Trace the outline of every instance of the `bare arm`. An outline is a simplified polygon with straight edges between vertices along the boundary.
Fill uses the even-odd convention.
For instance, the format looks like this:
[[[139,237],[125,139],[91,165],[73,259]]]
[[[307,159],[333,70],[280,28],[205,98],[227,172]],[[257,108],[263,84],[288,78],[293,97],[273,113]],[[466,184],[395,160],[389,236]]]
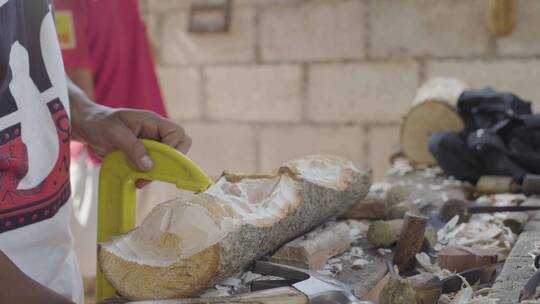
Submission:
[[[95,100],[95,93],[93,77],[92,72],[89,68],[66,68],[66,72],[69,78],[76,85],[92,100]]]
[[[25,274],[0,250],[0,282],[2,282],[2,286],[0,289],[0,303],[40,304],[40,303],[63,304],[74,303],[59,294],[45,287],[32,279]]]
[[[147,171],[153,168],[153,163],[145,147],[138,139],[142,138],[159,141],[185,153],[191,148],[191,139],[181,126],[153,112],[141,110],[123,109],[114,109],[94,103],[81,89],[68,79],[68,86],[72,118],[72,138],[81,142],[87,143],[98,156],[102,156],[115,149],[123,150],[129,158],[140,170]]]

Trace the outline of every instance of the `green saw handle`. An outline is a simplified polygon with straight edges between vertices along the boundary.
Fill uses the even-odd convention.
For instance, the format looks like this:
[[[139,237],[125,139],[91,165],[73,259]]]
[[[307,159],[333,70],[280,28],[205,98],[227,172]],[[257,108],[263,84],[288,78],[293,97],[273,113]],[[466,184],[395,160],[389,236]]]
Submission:
[[[169,146],[151,140],[141,140],[154,162],[154,168],[148,172],[139,171],[129,160],[123,152],[115,151],[108,154],[102,164],[99,182],[98,205],[98,230],[97,239],[98,243],[106,241],[112,237],[127,232],[135,227],[136,219],[136,181],[142,179],[160,181],[175,184],[177,188],[198,192],[206,190],[212,182],[197,165],[180,152]],[[116,292],[102,273],[98,261],[96,277],[96,299],[98,303],[113,296]]]

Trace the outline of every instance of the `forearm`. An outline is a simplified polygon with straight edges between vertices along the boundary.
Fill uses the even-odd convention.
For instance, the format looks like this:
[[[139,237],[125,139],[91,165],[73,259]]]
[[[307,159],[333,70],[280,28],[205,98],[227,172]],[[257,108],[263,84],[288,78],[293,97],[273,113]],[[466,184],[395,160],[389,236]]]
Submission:
[[[88,68],[66,68],[66,73],[69,78],[75,84],[92,100],[95,100],[95,91],[92,71]]]
[[[0,250],[0,282],[2,282],[2,288],[0,288],[0,303],[4,303],[37,304],[42,303],[61,304],[74,303],[59,294],[47,288],[33,280],[25,274]]]
[[[106,111],[107,108],[93,102],[90,98],[84,91],[68,78],[67,77],[68,88],[68,92],[70,103],[72,127],[72,131],[71,135],[72,139],[83,142],[85,137],[83,128],[79,127],[85,123],[84,122],[93,117],[100,115],[101,112]]]

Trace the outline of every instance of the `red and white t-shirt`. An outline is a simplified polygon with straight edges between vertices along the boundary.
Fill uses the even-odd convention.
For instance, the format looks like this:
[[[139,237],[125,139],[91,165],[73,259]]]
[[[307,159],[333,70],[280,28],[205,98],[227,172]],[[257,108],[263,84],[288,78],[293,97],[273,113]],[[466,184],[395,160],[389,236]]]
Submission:
[[[82,284],[75,255],[72,246],[72,237],[69,230],[70,204],[67,203],[70,197],[69,166],[70,157],[69,152],[70,119],[66,80],[59,46],[55,29],[53,14],[50,0],[0,0],[0,249],[23,271],[35,280],[77,302],[82,302]]]

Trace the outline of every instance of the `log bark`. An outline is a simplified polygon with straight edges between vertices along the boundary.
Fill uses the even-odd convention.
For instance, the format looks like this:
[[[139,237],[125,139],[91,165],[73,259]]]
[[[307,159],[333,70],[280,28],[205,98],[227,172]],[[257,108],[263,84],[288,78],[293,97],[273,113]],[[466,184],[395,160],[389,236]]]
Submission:
[[[334,222],[322,227],[318,228],[313,231],[290,242],[281,247],[271,258],[272,262],[298,267],[311,270],[322,270],[328,259],[344,252],[350,249],[352,240],[350,236],[349,226],[343,222]]]
[[[312,156],[285,164],[275,174],[264,176],[252,176],[225,174],[204,193],[183,197],[161,204],[154,209],[138,228],[100,245],[98,254],[100,266],[107,278],[121,295],[131,300],[178,298],[194,296],[204,289],[217,283],[235,273],[244,270],[256,259],[274,250],[286,242],[315,228],[329,219],[345,212],[367,193],[371,183],[371,173],[359,171],[351,162],[332,156]]]
[[[468,86],[458,79],[450,78],[435,78],[429,80],[418,89],[413,105],[404,119],[401,130],[400,144],[404,154],[407,157],[417,164],[427,164],[431,165],[436,163],[428,149],[428,141],[430,136],[435,133],[444,130],[453,131],[457,132],[463,129],[464,124],[455,107],[458,97]]]
[[[404,219],[403,225],[393,261],[396,266],[400,269],[400,272],[404,272],[409,270],[414,267],[415,257],[420,250],[425,237],[425,232],[428,219],[425,217],[417,214],[407,213]]]

